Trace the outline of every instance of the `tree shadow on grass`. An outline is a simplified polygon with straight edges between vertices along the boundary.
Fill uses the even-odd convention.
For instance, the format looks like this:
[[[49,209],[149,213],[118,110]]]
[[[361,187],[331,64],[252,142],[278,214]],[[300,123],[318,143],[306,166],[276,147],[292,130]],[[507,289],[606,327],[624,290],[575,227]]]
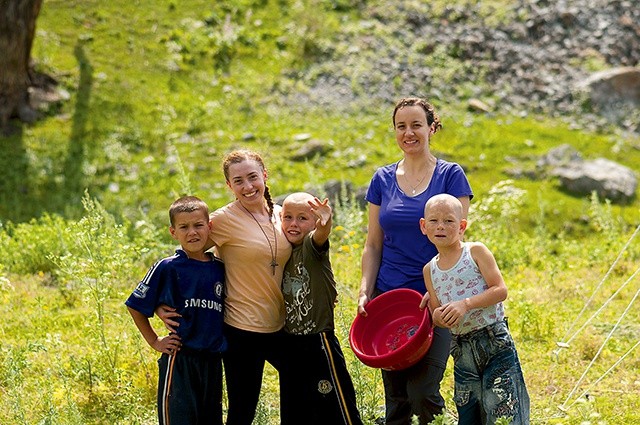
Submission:
[[[73,118],[72,130],[67,151],[67,156],[64,163],[63,173],[64,177],[61,192],[64,197],[63,202],[73,205],[80,205],[82,196],[87,185],[86,179],[83,170],[83,165],[85,161],[87,137],[87,125],[90,109],[89,110],[93,79],[93,68],[86,55],[84,49],[82,42],[78,42],[74,50],[74,54],[79,64],[80,75]]]
[[[2,170],[2,178],[0,178],[0,224],[4,217],[9,220],[14,221],[19,217],[30,214],[34,200],[29,198],[29,167],[26,150],[23,141],[23,130],[22,125],[13,125],[11,134],[2,136],[3,152],[0,156],[0,170]]]
[[[50,176],[42,182],[33,177],[41,171],[32,168],[24,140],[25,124],[16,119],[11,122],[11,133],[0,136],[4,153],[0,157],[0,169],[3,175],[0,179],[0,224],[4,221],[22,222],[41,215],[46,212],[57,213],[74,216],[82,211],[81,201],[87,184],[83,169],[86,158],[87,126],[93,81],[93,69],[86,55],[82,42],[78,42],[74,50],[74,55],[78,61],[80,73],[72,124],[72,128],[64,161],[61,170],[61,176]]]

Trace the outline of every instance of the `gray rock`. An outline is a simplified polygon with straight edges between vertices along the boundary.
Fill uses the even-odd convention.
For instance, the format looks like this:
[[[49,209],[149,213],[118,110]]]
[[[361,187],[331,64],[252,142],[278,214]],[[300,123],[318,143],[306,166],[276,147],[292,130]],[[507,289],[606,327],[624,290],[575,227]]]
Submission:
[[[640,8],[637,1],[613,0],[573,0],[569,1],[517,0],[499,12],[506,18],[496,25],[482,10],[481,1],[464,8],[450,7],[439,10],[427,2],[387,2],[384,8],[374,2],[364,2],[361,12],[362,21],[346,23],[343,30],[332,42],[333,47],[326,57],[302,71],[283,76],[305,87],[283,100],[288,104],[295,103],[339,109],[366,106],[379,103],[392,104],[401,96],[412,94],[428,97],[436,103],[467,102],[470,98],[491,99],[492,113],[541,113],[557,117],[572,116],[573,125],[592,130],[615,123],[631,131],[640,131],[639,118],[631,112],[611,113],[600,110],[585,111],[582,93],[576,93],[578,83],[587,79],[591,69],[637,67],[640,63]],[[406,55],[398,56],[397,51],[406,51]]]
[[[313,139],[308,142],[298,149],[290,158],[294,161],[303,161],[313,159],[316,155],[323,156],[329,153],[333,148],[330,143],[316,139]]]
[[[600,107],[605,107],[620,102],[628,102],[636,105],[640,105],[640,67],[622,67],[595,73],[579,84],[579,88],[587,90],[593,104]]]
[[[540,169],[551,167],[556,167],[571,163],[578,163],[582,161],[582,155],[574,148],[568,144],[563,144],[551,150],[545,155],[540,158],[537,163],[537,167]]]
[[[327,198],[335,205],[341,204],[341,201],[344,200],[349,201],[353,193],[353,186],[352,182],[348,181],[342,181],[333,179],[326,182],[323,188]]]
[[[637,178],[632,170],[615,162],[602,158],[593,160],[572,162],[558,167],[551,173],[559,178],[562,188],[571,193],[582,196],[589,195],[595,191],[599,197],[608,199],[614,202],[624,203],[630,201],[635,195],[637,184]]]
[[[295,134],[294,139],[296,141],[306,141],[310,139],[311,139],[311,135],[307,133],[305,133]]]

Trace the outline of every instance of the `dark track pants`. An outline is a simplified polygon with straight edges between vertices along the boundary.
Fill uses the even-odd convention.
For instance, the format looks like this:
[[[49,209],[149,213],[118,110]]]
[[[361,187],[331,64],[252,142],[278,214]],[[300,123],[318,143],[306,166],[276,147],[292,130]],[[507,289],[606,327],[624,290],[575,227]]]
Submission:
[[[260,393],[265,362],[269,362],[281,375],[284,367],[284,356],[287,350],[285,335],[283,331],[272,333],[260,333],[243,330],[224,324],[224,333],[229,347],[223,356],[228,403],[227,425],[251,425],[255,415]],[[286,390],[280,378],[280,401],[282,425],[295,425],[286,422],[287,400]]]
[[[303,424],[318,425],[362,425],[356,402],[356,396],[353,384],[347,369],[344,357],[338,340],[333,332],[324,332],[320,333],[302,336],[296,335],[289,335],[290,345],[288,368],[283,371],[282,378],[285,382],[285,386],[291,389],[291,411],[293,416],[290,422],[299,425]]]
[[[412,415],[418,415],[420,425],[425,425],[433,421],[435,415],[441,414],[445,406],[445,402],[440,393],[440,383],[443,377],[449,355],[451,335],[448,329],[435,327],[432,344],[425,356],[416,364],[406,369],[397,371],[381,371],[385,390],[386,420],[386,425],[403,425],[410,424]]]
[[[157,398],[159,425],[222,425],[222,362],[219,354],[189,352],[185,347],[173,355],[162,354],[158,361],[159,369],[158,400]]]

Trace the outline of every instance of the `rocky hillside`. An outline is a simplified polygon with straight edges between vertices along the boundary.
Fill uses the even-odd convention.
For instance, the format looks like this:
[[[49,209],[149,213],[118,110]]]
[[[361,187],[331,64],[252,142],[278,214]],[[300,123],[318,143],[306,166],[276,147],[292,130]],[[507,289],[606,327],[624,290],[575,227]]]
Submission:
[[[492,9],[474,4],[436,9],[426,1],[376,2],[361,7],[362,20],[345,22],[340,37],[323,46],[321,58],[303,71],[289,74],[287,78],[305,83],[306,90],[287,94],[288,101],[330,107],[392,102],[402,95],[415,94],[431,97],[438,105],[479,99],[491,111],[521,114],[544,114],[570,120],[573,125],[593,129],[614,123],[632,132],[640,132],[640,76],[631,96],[598,105],[580,87],[594,72],[621,67],[634,67],[636,72],[640,59],[640,8],[635,0],[521,0],[511,9]]]

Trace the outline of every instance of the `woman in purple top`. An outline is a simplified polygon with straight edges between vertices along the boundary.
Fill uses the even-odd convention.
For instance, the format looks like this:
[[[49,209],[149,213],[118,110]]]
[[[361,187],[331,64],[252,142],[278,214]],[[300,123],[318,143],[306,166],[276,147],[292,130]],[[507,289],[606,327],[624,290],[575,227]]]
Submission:
[[[432,105],[423,99],[411,97],[402,99],[395,106],[392,117],[397,143],[403,153],[403,158],[398,162],[379,168],[372,178],[366,197],[369,204],[368,233],[362,256],[362,275],[357,314],[366,315],[366,304],[377,295],[395,288],[412,288],[424,294],[426,290],[422,273],[423,266],[437,254],[435,246],[421,233],[419,221],[423,214],[425,202],[436,194],[447,193],[459,199],[463,206],[463,214],[466,218],[473,193],[463,170],[459,165],[436,158],[430,151],[430,139],[442,126]],[[409,425],[413,415],[417,415],[421,424],[429,424],[444,408],[444,400],[440,393],[440,383],[446,367],[451,336],[448,329],[436,327],[431,347],[423,359],[410,368],[398,371],[382,371],[385,393],[386,425]]]

